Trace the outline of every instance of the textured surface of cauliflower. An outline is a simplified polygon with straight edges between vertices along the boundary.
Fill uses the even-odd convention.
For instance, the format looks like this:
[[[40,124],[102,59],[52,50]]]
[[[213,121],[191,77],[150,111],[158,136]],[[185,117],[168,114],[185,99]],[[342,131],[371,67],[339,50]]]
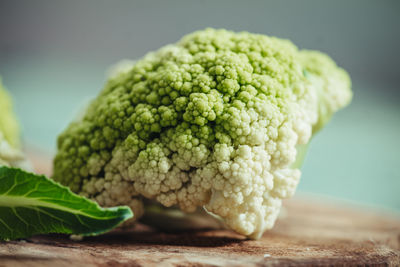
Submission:
[[[265,230],[273,227],[281,206],[282,199],[289,198],[294,194],[301,173],[296,163],[297,147],[308,143],[313,132],[319,129],[335,111],[349,103],[351,99],[350,80],[346,72],[336,66],[330,58],[318,52],[298,50],[290,41],[246,32],[236,33],[224,30],[205,29],[188,35],[175,44],[166,46],[155,52],[150,53],[119,73],[114,73],[100,94],[91,104],[82,118],[72,123],[60,136],[58,142],[58,153],[54,162],[54,179],[70,187],[74,191],[93,199],[103,206],[130,205],[137,219],[144,213],[143,198],[151,199],[167,207],[177,207],[186,212],[192,212],[203,206],[207,211],[220,217],[227,226],[237,232],[252,238],[259,238]]]

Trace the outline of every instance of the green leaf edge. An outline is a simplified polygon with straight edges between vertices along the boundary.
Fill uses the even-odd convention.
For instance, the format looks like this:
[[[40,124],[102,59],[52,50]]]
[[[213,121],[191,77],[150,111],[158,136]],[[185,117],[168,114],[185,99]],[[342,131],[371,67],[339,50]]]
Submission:
[[[116,213],[120,216],[115,216],[120,218],[118,224],[117,222],[114,226],[108,227],[94,231],[86,232],[62,231],[47,231],[35,233],[28,235],[9,238],[0,236],[0,241],[6,241],[19,239],[28,238],[34,235],[45,234],[74,234],[84,236],[96,236],[108,232],[124,222],[129,219],[133,218],[134,214],[128,206],[122,206],[106,208],[103,208],[96,202],[72,192],[70,188],[62,185],[49,178],[44,175],[40,175],[17,168],[4,166],[0,166],[0,180],[2,178],[1,174],[4,172],[19,172],[29,176],[34,177],[40,182],[41,180],[57,187],[61,190],[65,190],[67,193],[72,195],[81,201],[83,201],[92,205],[97,209],[102,212],[111,212]],[[7,207],[6,205],[2,207]]]

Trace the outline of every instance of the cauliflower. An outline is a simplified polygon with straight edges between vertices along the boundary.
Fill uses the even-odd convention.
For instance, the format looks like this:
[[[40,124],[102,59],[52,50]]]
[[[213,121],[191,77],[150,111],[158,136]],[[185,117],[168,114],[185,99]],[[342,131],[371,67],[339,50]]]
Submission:
[[[29,169],[28,164],[24,158],[24,156],[20,149],[19,126],[12,109],[12,103],[11,98],[4,88],[0,78],[0,166],[3,165],[7,166],[20,167],[27,169]]]
[[[282,199],[290,198],[294,193],[301,174],[299,154],[304,155],[305,147],[312,135],[326,123],[334,112],[348,104],[351,100],[350,79],[347,73],[341,69],[327,56],[319,52],[298,50],[290,41],[246,32],[236,33],[225,30],[206,29],[185,36],[176,44],[168,45],[121,69],[120,73],[113,73],[100,94],[89,106],[84,115],[77,121],[72,122],[58,138],[58,152],[54,161],[54,179],[104,206],[129,205],[139,219],[146,211],[146,206],[159,205],[189,213],[203,209],[222,220],[227,227],[250,238],[259,238],[266,229],[272,228],[280,210]]]

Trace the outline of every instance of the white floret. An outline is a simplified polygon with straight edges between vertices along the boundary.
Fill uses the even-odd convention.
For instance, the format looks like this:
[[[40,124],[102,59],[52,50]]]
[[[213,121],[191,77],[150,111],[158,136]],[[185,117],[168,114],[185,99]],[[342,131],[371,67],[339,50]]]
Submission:
[[[272,227],[277,216],[281,204],[280,199],[269,195],[274,188],[275,178],[271,171],[270,156],[263,146],[257,146],[253,147],[245,145],[239,147],[235,152],[233,158],[228,162],[222,162],[218,164],[226,167],[220,168],[219,169],[221,175],[218,179],[214,179],[214,183],[210,200],[205,206],[207,210],[222,217],[228,226],[238,232],[245,235],[256,237],[265,231],[268,227]]]
[[[5,139],[2,132],[0,130],[0,166],[6,166],[17,167],[30,171],[32,170],[32,167],[30,163],[25,157],[23,153],[19,150],[12,147]]]
[[[114,206],[126,205],[130,207],[135,217],[139,217],[143,215],[144,211],[143,203],[138,194],[135,190],[131,183],[123,178],[120,174],[108,172],[105,176],[105,178],[93,177],[89,180],[84,180],[82,188],[80,194],[86,197],[91,197],[95,199],[101,206],[113,207]],[[134,222],[131,221],[124,225],[132,224]]]

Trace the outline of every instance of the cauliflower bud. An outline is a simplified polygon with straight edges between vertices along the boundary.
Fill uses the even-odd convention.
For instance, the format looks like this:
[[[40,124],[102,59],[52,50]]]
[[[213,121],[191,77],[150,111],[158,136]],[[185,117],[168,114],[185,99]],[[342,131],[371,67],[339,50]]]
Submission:
[[[23,168],[29,170],[30,166],[26,160],[21,150],[19,125],[16,118],[12,108],[12,100],[10,96],[3,86],[0,77],[0,166],[10,166]]]
[[[143,203],[149,199],[166,207],[178,208],[189,213],[201,208],[223,220],[226,226],[251,238],[259,238],[266,229],[272,228],[280,210],[282,199],[289,198],[294,194],[301,173],[296,163],[297,148],[309,142],[314,125],[323,125],[327,120],[326,112],[331,114],[348,103],[351,99],[350,80],[346,72],[339,68],[326,56],[316,51],[311,55],[313,63],[307,63],[308,53],[299,50],[289,41],[263,35],[244,32],[239,33],[223,30],[206,29],[185,36],[177,43],[148,54],[130,67],[113,74],[100,94],[90,105],[82,118],[71,123],[58,139],[58,153],[54,162],[54,179],[68,186],[74,191],[91,198],[103,206],[130,205],[137,220],[145,211]]]

